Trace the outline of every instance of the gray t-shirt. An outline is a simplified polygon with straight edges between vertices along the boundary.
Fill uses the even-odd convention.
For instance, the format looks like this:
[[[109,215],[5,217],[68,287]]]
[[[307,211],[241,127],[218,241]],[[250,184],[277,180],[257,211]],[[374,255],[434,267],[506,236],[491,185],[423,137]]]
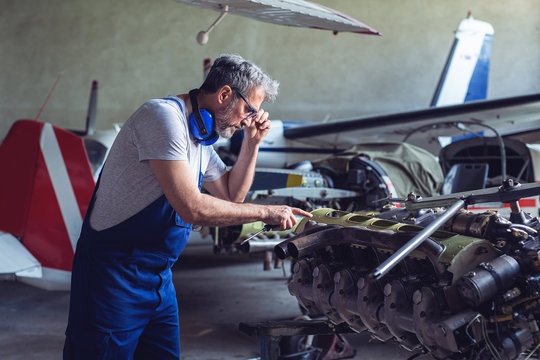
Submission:
[[[162,195],[164,195],[149,165],[148,159],[175,160],[184,160],[189,162],[195,180],[199,179],[199,168],[204,175],[204,181],[216,181],[227,171],[225,165],[211,146],[203,146],[196,142],[189,132],[187,120],[187,109],[183,100],[174,96],[169,96],[181,103],[182,111],[174,100],[166,99],[152,99],[143,104],[128,120],[122,127],[115,140],[104,165],[93,211],[90,216],[90,224],[94,229],[99,231],[118,224],[142,210]]]

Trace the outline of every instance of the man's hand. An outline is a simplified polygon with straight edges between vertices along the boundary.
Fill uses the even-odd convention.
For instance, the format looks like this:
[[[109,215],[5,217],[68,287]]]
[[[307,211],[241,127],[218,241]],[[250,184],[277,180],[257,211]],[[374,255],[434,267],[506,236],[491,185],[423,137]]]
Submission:
[[[304,216],[311,218],[312,214],[303,210],[283,205],[276,206],[267,206],[268,212],[267,218],[263,220],[267,224],[274,225],[278,226],[273,230],[284,230],[292,228],[297,222],[296,215]]]
[[[250,145],[258,145],[266,135],[270,128],[271,123],[269,119],[269,113],[264,111],[263,109],[260,109],[258,113],[252,118],[244,120],[243,124],[244,126],[244,137],[249,141]]]

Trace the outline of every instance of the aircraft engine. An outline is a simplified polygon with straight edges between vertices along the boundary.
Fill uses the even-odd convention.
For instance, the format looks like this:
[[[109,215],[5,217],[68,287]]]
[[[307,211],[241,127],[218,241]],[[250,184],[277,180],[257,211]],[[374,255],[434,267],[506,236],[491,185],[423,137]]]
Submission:
[[[404,245],[433,220],[443,209],[426,209],[406,217],[402,216],[404,210],[398,208],[379,215],[364,215],[327,209],[314,210],[312,219],[304,219],[297,227],[296,236],[277,245],[274,252],[281,258],[291,256],[294,260],[292,275],[288,286],[291,293],[310,317],[325,316],[333,324],[345,324],[355,332],[369,331],[374,337],[382,341],[394,341],[404,348],[413,351],[428,353],[435,359],[515,359],[521,354],[540,347],[540,334],[538,323],[540,316],[540,244],[537,231],[538,219],[528,219],[517,224],[495,212],[475,214],[462,209],[384,276],[376,278],[373,270]]]

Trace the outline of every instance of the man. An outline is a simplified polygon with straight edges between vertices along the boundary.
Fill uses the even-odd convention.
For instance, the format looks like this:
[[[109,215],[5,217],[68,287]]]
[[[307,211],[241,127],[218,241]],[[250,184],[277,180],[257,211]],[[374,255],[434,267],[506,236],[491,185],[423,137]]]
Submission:
[[[295,215],[311,216],[302,210],[285,206],[266,206],[242,203],[253,178],[259,144],[270,129],[268,113],[261,109],[262,102],[275,100],[278,84],[255,65],[236,55],[221,55],[215,62],[202,86],[186,94],[148,101],[135,112],[123,126],[112,147],[104,166],[84,222],[73,263],[70,311],[63,359],[179,359],[179,337],[178,308],[170,269],[186,244],[192,224],[223,226],[260,221],[288,230],[296,223]],[[219,136],[230,138],[234,131],[243,127],[245,132],[237,163],[229,172],[210,145]],[[201,185],[214,196],[200,193]]]

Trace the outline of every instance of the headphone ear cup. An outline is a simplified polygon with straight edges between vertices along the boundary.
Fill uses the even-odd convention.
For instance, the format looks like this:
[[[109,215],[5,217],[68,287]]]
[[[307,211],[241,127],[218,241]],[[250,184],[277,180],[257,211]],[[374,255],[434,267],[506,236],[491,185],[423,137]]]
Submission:
[[[193,137],[200,143],[204,145],[212,145],[218,140],[219,136],[214,129],[214,120],[212,116],[208,111],[204,109],[200,109],[199,112],[203,123],[206,128],[207,132],[204,136],[198,124],[196,117],[192,114],[190,117],[189,122],[190,131]]]

